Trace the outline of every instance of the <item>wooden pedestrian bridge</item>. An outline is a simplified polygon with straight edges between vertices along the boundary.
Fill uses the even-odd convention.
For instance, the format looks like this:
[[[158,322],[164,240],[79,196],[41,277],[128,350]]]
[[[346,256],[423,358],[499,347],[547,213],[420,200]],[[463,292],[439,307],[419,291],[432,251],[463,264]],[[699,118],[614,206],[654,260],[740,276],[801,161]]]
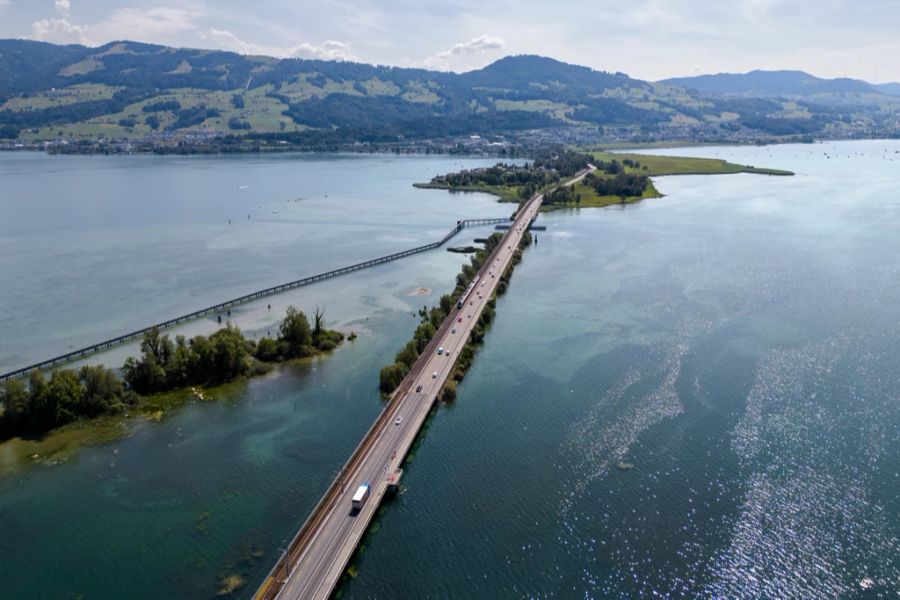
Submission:
[[[1,374],[0,381],[24,376],[31,371],[52,368],[69,361],[83,358],[95,353],[141,338],[144,334],[153,329],[161,330],[209,316],[224,313],[239,305],[290,290],[376,266],[441,247],[467,227],[502,224],[509,224],[514,218],[482,218],[461,220],[442,238],[438,241],[365,261],[259,290],[158,323],[75,350]]]

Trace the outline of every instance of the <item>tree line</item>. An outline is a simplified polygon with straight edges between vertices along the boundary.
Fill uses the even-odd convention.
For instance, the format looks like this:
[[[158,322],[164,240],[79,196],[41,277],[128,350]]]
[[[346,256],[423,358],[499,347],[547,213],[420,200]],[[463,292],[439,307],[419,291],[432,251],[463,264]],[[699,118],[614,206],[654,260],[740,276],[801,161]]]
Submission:
[[[119,414],[140,402],[141,396],[197,385],[220,384],[254,372],[267,370],[266,364],[314,355],[334,349],[344,340],[343,333],[325,328],[323,311],[316,309],[312,324],[303,312],[290,306],[275,337],[264,337],[258,342],[246,339],[238,328],[229,324],[208,337],[200,335],[188,339],[180,335],[173,339],[154,328],[144,334],[140,348],[140,356],[128,358],[121,370],[121,378],[114,371],[101,366],[86,366],[79,369],[60,369],[52,371],[49,381],[41,371],[31,372],[26,381],[12,379],[5,381],[0,396],[3,410],[0,414],[0,440],[18,436],[38,436],[77,420],[95,418],[105,414]]]
[[[593,188],[598,196],[618,196],[622,198],[642,196],[649,184],[649,178],[645,175],[631,174],[620,171],[612,177],[606,177],[598,176],[593,173],[589,173],[585,178],[585,184]]]
[[[420,355],[425,349],[442,323],[452,311],[453,307],[463,294],[476,275],[486,259],[502,239],[502,234],[494,233],[485,240],[484,248],[477,251],[468,264],[464,264],[456,279],[456,287],[451,294],[442,295],[437,306],[431,308],[423,307],[419,312],[420,322],[410,341],[397,354],[393,363],[381,369],[379,390],[387,396],[398,387]]]
[[[479,250],[471,259],[470,263],[463,265],[456,279],[456,286],[451,294],[442,295],[437,306],[430,309],[426,306],[419,310],[420,322],[410,341],[396,354],[394,363],[381,368],[379,389],[386,398],[399,386],[421,354],[426,348],[443,322],[449,315],[491,253],[502,242],[503,234],[495,233],[484,240],[484,248]],[[452,381],[445,386],[443,396],[445,400],[452,400],[455,396],[455,383],[462,380],[466,371],[473,361],[475,351],[474,346],[483,342],[485,331],[495,317],[495,301],[491,299],[482,311],[471,332],[469,342],[464,346],[456,360]],[[501,296],[508,287],[513,267],[521,261],[522,254],[521,249],[516,249],[510,265],[499,277],[496,294]],[[531,233],[525,232],[522,243],[527,246],[531,243]]]
[[[110,99],[86,101],[65,105],[25,111],[0,110],[0,125],[5,125],[4,135],[10,137],[16,137],[20,129],[41,127],[85,121],[93,118],[120,112],[133,103],[139,102],[151,96],[154,92],[142,89],[127,89],[116,91]]]
[[[563,178],[571,177],[588,166],[593,160],[589,154],[560,149],[537,153],[532,162],[523,166],[503,163],[498,163],[492,167],[466,170],[439,176],[432,179],[432,183],[457,188],[484,186],[497,187],[517,187],[519,198],[528,199],[539,191],[559,182]]]
[[[581,171],[593,162],[593,157],[589,154],[568,150],[538,154],[532,163],[534,168],[555,171],[559,177],[564,178],[570,177]]]
[[[522,166],[499,163],[492,167],[466,170],[441,176],[433,180],[454,187],[483,186],[524,186],[529,185],[540,187],[553,183],[559,179],[559,175],[551,171],[535,168],[530,165]]]
[[[579,204],[581,203],[581,195],[575,192],[575,185],[570,185],[568,186],[560,186],[544,194],[543,200],[542,204],[568,204],[572,203]]]

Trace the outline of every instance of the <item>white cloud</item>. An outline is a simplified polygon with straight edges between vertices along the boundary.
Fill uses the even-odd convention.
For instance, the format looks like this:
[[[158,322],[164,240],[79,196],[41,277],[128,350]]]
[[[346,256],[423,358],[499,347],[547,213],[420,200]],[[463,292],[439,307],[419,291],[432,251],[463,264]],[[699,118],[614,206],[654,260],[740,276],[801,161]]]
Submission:
[[[54,4],[55,8],[60,14],[67,15],[71,12],[71,0],[54,0]]]
[[[37,40],[58,43],[87,43],[87,37],[88,31],[86,27],[71,23],[65,18],[52,18],[37,21],[32,24],[32,38]]]
[[[145,9],[126,8],[116,10],[105,19],[92,25],[82,25],[71,22],[68,17],[44,19],[32,23],[32,39],[60,43],[78,43],[95,46],[114,40],[130,40],[155,43],[163,43],[183,33],[197,31],[196,19],[202,14],[178,8],[160,7]],[[65,4],[70,6],[69,0],[64,0]]]
[[[357,60],[356,56],[352,53],[350,45],[341,41],[330,40],[318,45],[307,43],[283,47],[262,45],[247,41],[240,38],[230,31],[218,29],[208,29],[200,35],[204,41],[211,42],[221,49],[228,50],[244,54],[272,56],[282,58],[309,58],[313,59],[347,61]]]
[[[303,43],[291,48],[290,55],[299,58],[311,58],[325,60],[340,60],[351,61],[357,59],[351,52],[349,44],[333,40],[328,40],[320,45],[314,45],[307,43]]]
[[[10,0],[0,0],[0,12],[1,12],[10,4]]]
[[[483,53],[486,50],[504,49],[505,42],[502,38],[486,35],[481,35],[472,39],[467,42],[455,44],[449,49],[436,55],[441,58],[448,59],[455,56],[477,54]]]
[[[227,50],[244,54],[259,54],[259,47],[253,44],[240,39],[236,35],[229,31],[212,28],[205,31],[200,34],[202,40],[210,42],[223,50]]]
[[[78,43],[90,46],[98,46],[113,40],[130,40],[166,44],[208,46],[244,54],[329,60],[357,60],[349,44],[334,40],[328,40],[320,44],[303,43],[284,46],[273,46],[247,41],[228,30],[214,28],[202,29],[198,23],[205,13],[170,7],[155,7],[146,9],[124,8],[116,10],[103,20],[93,24],[79,24],[72,22],[67,14],[54,18],[42,19],[32,23],[32,39],[57,43]],[[57,10],[64,12],[71,10],[71,0],[55,0]],[[196,38],[197,42],[185,44],[185,36]]]
[[[116,10],[106,19],[93,28],[98,36],[110,39],[125,39],[152,42],[182,33],[197,30],[196,21],[202,14],[178,8],[166,7],[155,7],[147,9],[128,8]]]
[[[484,34],[471,39],[466,42],[455,44],[448,49],[438,53],[426,59],[425,64],[430,67],[437,68],[448,68],[449,63],[453,58],[475,55],[480,55],[489,50],[499,50],[505,48],[505,41],[499,37]]]

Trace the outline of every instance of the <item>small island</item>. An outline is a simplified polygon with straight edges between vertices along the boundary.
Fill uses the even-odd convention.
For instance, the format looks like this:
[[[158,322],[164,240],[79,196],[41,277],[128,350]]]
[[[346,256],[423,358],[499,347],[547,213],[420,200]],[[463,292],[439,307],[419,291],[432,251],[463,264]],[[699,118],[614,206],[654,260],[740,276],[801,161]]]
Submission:
[[[274,364],[324,354],[336,348],[344,339],[344,333],[324,328],[324,311],[316,309],[312,324],[302,311],[290,305],[280,325],[277,338],[264,337],[257,342],[244,337],[239,328],[230,324],[207,337],[199,335],[189,339],[179,335],[172,339],[153,328],[142,337],[140,358],[127,358],[121,370],[121,377],[113,370],[100,365],[54,370],[48,380],[41,371],[32,371],[25,382],[18,379],[8,379],[0,390],[0,442],[16,438],[39,439],[74,423],[84,423],[105,417],[126,415],[135,411],[148,411],[151,418],[160,418],[155,401],[161,393],[189,389],[202,400],[203,394],[196,388],[215,386],[270,371]]]

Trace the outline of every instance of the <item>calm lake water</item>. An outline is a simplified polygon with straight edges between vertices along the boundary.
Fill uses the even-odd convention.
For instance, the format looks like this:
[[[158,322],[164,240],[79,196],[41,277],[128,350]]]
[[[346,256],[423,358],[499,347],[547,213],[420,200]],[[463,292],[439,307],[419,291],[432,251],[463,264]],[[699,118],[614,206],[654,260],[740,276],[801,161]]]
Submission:
[[[552,213],[498,304],[497,318],[453,405],[437,410],[407,468],[404,492],[384,508],[354,563],[359,573],[340,588],[342,598],[581,597],[894,597],[900,588],[900,271],[900,142],[871,141],[757,148],[700,148],[666,151],[795,170],[793,179],[746,175],[660,178],[656,184],[667,197],[624,207]],[[336,321],[366,330],[358,341],[309,366],[292,366],[221,392],[219,402],[185,406],[158,424],[141,423],[127,440],[87,450],[65,465],[0,478],[0,591],[4,597],[214,597],[223,576],[239,574],[248,582],[235,596],[248,598],[378,411],[377,374],[416,325],[409,312],[427,299],[405,295],[416,286],[448,290],[460,259],[438,251],[298,292],[297,304],[325,303]],[[384,173],[389,164],[395,184],[384,183],[385,201],[401,208],[414,197],[430,207],[407,232],[443,231],[457,213],[508,214],[508,209],[478,197],[404,191],[403,185],[452,160],[318,157],[319,173]],[[2,272],[42,291],[39,301],[60,311],[59,322],[32,321],[11,334],[41,341],[34,329],[96,332],[96,323],[72,325],[54,285],[6,255],[11,233],[3,230]],[[262,236],[242,241],[228,256],[251,255],[236,268],[216,267],[214,251],[195,283],[219,293],[229,278],[280,278],[293,262],[253,265]],[[47,189],[94,190],[131,176],[112,171],[69,184],[48,181],[73,176],[82,160],[31,156],[17,167],[21,181],[41,176]],[[187,274],[183,282],[141,301],[140,315],[125,311],[118,318],[144,320],[195,298]],[[241,171],[284,168],[285,159],[207,159],[240,199]],[[361,252],[396,228],[374,210],[345,217],[359,223]],[[17,214],[16,237],[44,236],[59,256],[67,251],[61,232],[38,231],[24,210]],[[163,261],[143,253],[148,273],[175,272],[192,253],[171,252]],[[138,278],[124,253],[106,259],[115,283]],[[126,159],[151,182],[156,158]],[[228,241],[234,232],[212,217],[207,225]],[[31,220],[54,221],[57,210],[32,211]],[[3,285],[3,319],[16,294]],[[158,169],[179,172],[178,160],[162,159]],[[81,299],[80,320],[99,309]],[[251,309],[247,316],[264,324],[266,309]],[[298,228],[305,222],[303,202],[296,205]]]
[[[0,280],[10,283],[0,287],[0,371],[7,371],[260,289],[441,239],[460,218],[508,216],[513,208],[498,204],[485,194],[456,194],[412,188],[412,184],[449,170],[491,164],[495,161],[449,157],[406,157],[343,155],[298,155],[227,157],[78,156],[52,157],[35,153],[0,154]],[[241,308],[235,320],[241,327],[257,329],[272,325],[287,303],[308,295],[275,298]],[[362,314],[349,303],[383,295],[373,289],[367,293],[339,294],[325,302],[330,320],[342,320]],[[384,266],[376,285],[386,284],[396,270],[411,279],[428,277],[432,270],[406,271],[406,266]],[[216,323],[192,324],[185,332],[212,331]],[[458,266],[461,258],[425,259]],[[108,359],[111,364],[122,364],[121,351]]]

